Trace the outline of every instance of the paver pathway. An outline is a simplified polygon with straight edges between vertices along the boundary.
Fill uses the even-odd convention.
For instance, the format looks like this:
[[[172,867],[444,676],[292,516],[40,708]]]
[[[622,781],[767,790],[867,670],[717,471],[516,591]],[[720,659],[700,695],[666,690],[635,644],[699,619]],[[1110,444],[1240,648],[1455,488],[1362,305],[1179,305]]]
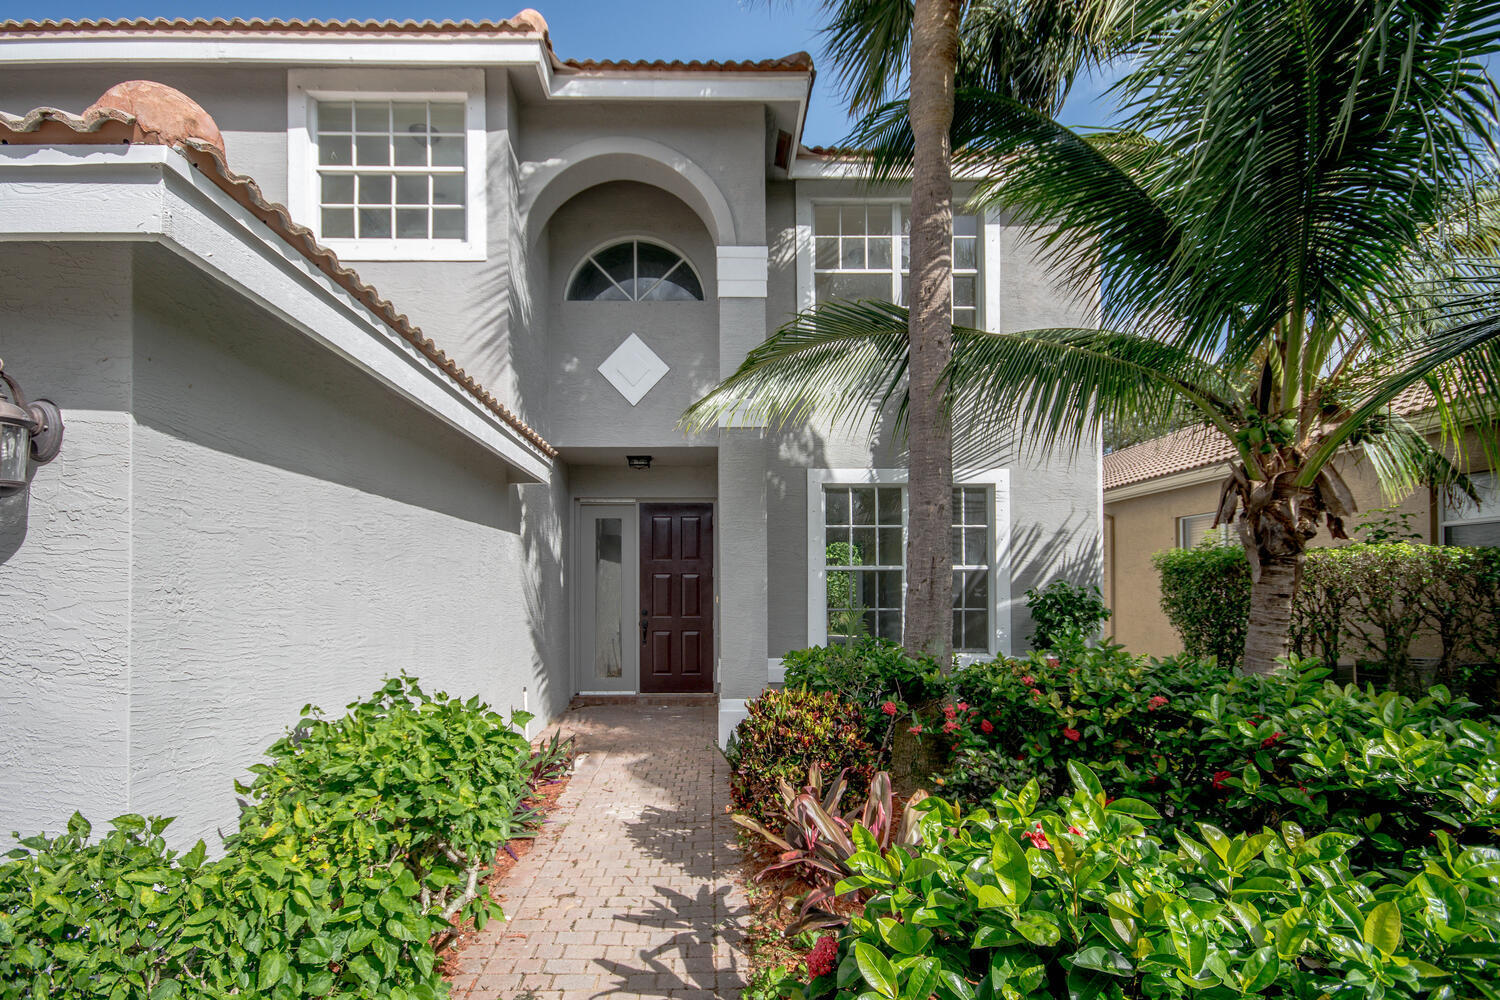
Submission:
[[[727,801],[726,763],[715,748],[716,705],[615,705],[581,708],[565,714],[558,726],[577,735],[580,757],[571,782],[538,841],[505,878],[500,899],[509,921],[491,923],[462,953],[453,991],[455,997],[554,1000],[616,996],[684,998],[738,998],[742,985],[738,946],[745,903],[731,876],[738,861],[733,828],[723,807]]]

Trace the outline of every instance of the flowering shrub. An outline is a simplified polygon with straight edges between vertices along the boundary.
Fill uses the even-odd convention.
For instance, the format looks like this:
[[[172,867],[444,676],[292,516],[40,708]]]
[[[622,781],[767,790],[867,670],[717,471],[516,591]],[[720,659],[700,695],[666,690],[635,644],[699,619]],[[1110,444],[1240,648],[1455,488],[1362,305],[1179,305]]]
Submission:
[[[208,862],[203,841],[181,855],[166,848],[162,833],[171,820],[122,815],[92,844],[90,825],[76,813],[64,834],[27,838],[0,869],[0,997],[103,996],[133,999],[241,995],[283,999],[307,996],[435,998],[445,993],[431,941],[455,915],[481,925],[499,910],[475,885],[504,840],[524,833],[531,753],[525,737],[513,727],[527,720],[520,712],[508,723],[481,703],[424,694],[412,677],[391,680],[342,718],[326,721],[314,710],[292,735],[274,745],[252,784],[239,790],[251,798],[224,857]]]
[[[904,719],[909,721],[914,710],[942,697],[947,683],[936,660],[910,658],[900,646],[885,640],[868,639],[856,644],[809,648],[788,653],[783,659],[786,688],[835,693],[858,708],[865,740],[887,755],[895,727]]]
[[[789,688],[782,691],[771,690],[747,704],[748,717],[735,728],[725,752],[730,771],[731,799],[737,811],[764,823],[776,822],[781,782],[800,789],[811,769],[836,775],[842,772],[854,794],[866,793],[876,769],[877,751],[865,740],[859,710],[833,693]]]
[[[1074,765],[1072,795],[1041,811],[1035,781],[972,812],[937,798],[924,802],[921,847],[857,853],[849,862],[856,873],[840,886],[872,894],[839,943],[839,961],[809,965],[806,982],[783,984],[783,995],[797,1000],[857,996],[902,1000],[1001,998],[1296,997],[1492,997],[1500,969],[1500,852],[1492,847],[1462,847],[1440,833],[1406,871],[1355,872],[1347,859],[1358,836],[1338,830],[1310,835],[1293,823],[1236,836],[1204,823],[1169,846],[1151,833],[1157,814],[1141,800],[1110,799],[1093,771]]]

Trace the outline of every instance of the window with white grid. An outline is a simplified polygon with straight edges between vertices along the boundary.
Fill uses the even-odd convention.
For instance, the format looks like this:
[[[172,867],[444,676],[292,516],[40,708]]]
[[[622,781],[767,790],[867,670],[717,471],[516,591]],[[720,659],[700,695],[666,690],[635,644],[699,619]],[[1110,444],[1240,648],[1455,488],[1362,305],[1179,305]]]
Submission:
[[[898,642],[902,641],[906,507],[904,485],[831,485],[823,486],[825,576],[827,631],[829,642],[846,642],[870,635]],[[992,596],[990,589],[994,500],[988,486],[961,486],[953,490],[953,648],[957,651],[985,652],[990,648]]]
[[[463,101],[361,100],[319,100],[315,109],[320,236],[326,240],[407,241],[463,241],[467,238],[465,105]]]
[[[983,651],[989,648],[991,599],[990,586],[992,500],[988,489],[983,487],[955,487],[952,498],[953,622],[952,644],[955,651]]]
[[[815,301],[874,299],[905,303],[910,261],[909,208],[904,202],[819,203],[813,206],[813,276]],[[978,328],[980,320],[978,302],[981,286],[979,274],[979,221],[975,215],[954,215],[953,319],[956,324]]]

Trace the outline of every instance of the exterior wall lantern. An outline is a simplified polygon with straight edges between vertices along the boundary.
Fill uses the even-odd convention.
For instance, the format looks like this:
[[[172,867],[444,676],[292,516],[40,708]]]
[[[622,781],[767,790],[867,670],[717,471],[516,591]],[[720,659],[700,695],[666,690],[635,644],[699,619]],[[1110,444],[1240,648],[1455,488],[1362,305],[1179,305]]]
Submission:
[[[629,468],[636,470],[648,470],[652,462],[652,455],[627,455],[626,460]]]
[[[41,399],[28,403],[18,384],[5,370],[0,360],[0,497],[12,495],[27,489],[28,461],[44,464],[55,458],[61,447],[64,428],[59,408],[51,400]]]

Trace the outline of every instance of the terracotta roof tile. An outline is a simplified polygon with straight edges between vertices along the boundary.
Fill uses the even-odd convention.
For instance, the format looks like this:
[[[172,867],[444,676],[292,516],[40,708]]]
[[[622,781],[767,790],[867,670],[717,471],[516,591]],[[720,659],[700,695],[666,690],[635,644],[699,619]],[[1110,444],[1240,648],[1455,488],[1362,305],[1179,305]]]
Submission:
[[[1103,483],[1106,490],[1229,461],[1235,452],[1220,432],[1210,427],[1196,426],[1183,429],[1115,451],[1103,457]],[[1431,408],[1435,401],[1426,385],[1420,382],[1403,391],[1391,404],[1392,411],[1410,416]]]
[[[466,36],[529,35],[542,38],[552,53],[547,23],[540,13],[528,8],[505,20],[478,20],[311,19],[139,18],[0,21],[0,36],[119,33],[224,35],[229,34],[430,35]],[[580,72],[812,72],[813,59],[806,51],[771,59],[734,61],[701,60],[560,60],[552,54],[555,67]]]
[[[1220,432],[1210,427],[1197,426],[1183,429],[1112,452],[1103,457],[1103,481],[1105,490],[1227,461],[1234,453],[1233,448]]]
[[[654,72],[811,72],[813,68],[812,57],[806,52],[799,52],[778,58],[759,60],[729,61],[635,60],[565,60],[560,64],[569,69],[585,72],[645,71]]]
[[[254,180],[229,170],[221,150],[211,142],[190,137],[172,144],[194,167],[379,318],[399,336],[411,344],[467,392],[547,456],[556,458],[559,452],[469,374],[354,271],[341,263],[333,252],[317,243],[311,231],[292,220],[285,206],[267,200]],[[116,109],[96,106],[79,116],[44,106],[19,117],[0,112],[0,140],[45,145],[92,143],[115,143],[160,144],[161,131],[139,125],[134,115]]]
[[[349,19],[140,18],[36,20],[0,22],[0,34],[63,34],[109,32],[301,34],[306,33],[370,34],[540,34],[545,32],[545,21],[540,28],[529,19],[519,16],[501,21],[460,21]]]

